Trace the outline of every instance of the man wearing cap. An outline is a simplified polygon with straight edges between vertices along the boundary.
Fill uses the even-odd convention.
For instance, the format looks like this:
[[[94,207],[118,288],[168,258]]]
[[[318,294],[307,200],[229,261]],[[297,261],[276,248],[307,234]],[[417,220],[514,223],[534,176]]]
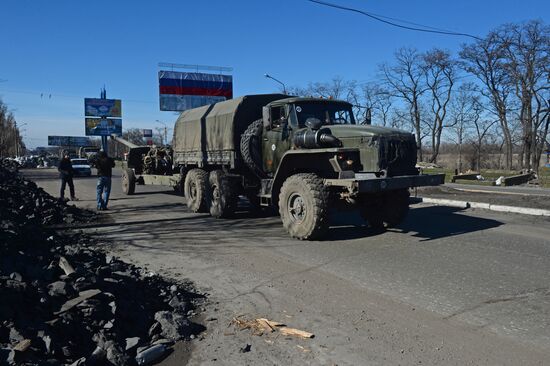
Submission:
[[[70,193],[71,200],[76,201],[73,179],[74,172],[70,158],[69,152],[66,150],[63,151],[63,156],[58,166],[58,170],[60,174],[61,181],[60,196],[61,199],[64,199],[64,194],[66,185],[68,184]]]

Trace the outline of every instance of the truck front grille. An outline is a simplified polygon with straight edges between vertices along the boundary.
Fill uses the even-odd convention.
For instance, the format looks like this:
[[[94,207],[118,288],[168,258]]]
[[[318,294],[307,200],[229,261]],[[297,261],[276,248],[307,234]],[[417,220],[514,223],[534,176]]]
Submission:
[[[417,171],[415,167],[416,163],[416,144],[414,140],[394,139],[384,139],[380,141],[379,160],[380,169],[386,169],[388,176],[406,175],[417,174]]]

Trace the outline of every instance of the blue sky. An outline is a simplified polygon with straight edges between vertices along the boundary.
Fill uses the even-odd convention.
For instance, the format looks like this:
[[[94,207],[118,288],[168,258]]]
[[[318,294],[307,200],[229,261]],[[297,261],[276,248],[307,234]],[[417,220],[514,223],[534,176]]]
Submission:
[[[304,0],[256,1],[249,0],[155,1],[76,1],[2,0],[0,23],[2,42],[0,64],[0,81],[0,96],[13,112],[20,124],[26,123],[25,142],[30,147],[47,145],[47,135],[84,135],[83,98],[99,96],[100,90],[105,84],[108,98],[122,99],[123,128],[149,128],[160,127],[156,119],[172,125],[176,118],[174,112],[159,112],[157,75],[159,62],[227,66],[234,67],[234,95],[275,92],[280,86],[262,75],[267,72],[291,86],[305,86],[308,82],[327,81],[336,76],[365,82],[376,78],[378,64],[391,60],[394,51],[401,46],[412,46],[422,50],[438,46],[455,52],[467,38],[410,32],[379,23],[360,15],[320,6]],[[490,30],[504,23],[540,19],[548,23],[550,14],[550,0],[452,0],[327,0],[335,3],[417,23],[483,36]]]

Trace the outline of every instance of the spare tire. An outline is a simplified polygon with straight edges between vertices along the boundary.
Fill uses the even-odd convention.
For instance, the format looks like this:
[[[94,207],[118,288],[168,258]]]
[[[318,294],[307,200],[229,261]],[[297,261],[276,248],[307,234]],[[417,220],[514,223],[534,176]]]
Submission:
[[[261,141],[263,129],[263,120],[259,119],[250,124],[246,130],[241,136],[241,140],[240,147],[242,158],[247,167],[259,178],[266,178],[267,176],[263,169],[263,165],[261,155]]]

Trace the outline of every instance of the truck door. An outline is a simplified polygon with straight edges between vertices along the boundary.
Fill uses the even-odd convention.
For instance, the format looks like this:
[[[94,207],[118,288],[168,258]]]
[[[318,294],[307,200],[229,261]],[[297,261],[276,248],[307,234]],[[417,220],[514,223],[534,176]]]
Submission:
[[[288,111],[286,106],[277,106],[270,109],[270,123],[263,136],[263,160],[264,170],[269,173],[275,173],[283,155],[291,147],[290,130],[288,119]]]

